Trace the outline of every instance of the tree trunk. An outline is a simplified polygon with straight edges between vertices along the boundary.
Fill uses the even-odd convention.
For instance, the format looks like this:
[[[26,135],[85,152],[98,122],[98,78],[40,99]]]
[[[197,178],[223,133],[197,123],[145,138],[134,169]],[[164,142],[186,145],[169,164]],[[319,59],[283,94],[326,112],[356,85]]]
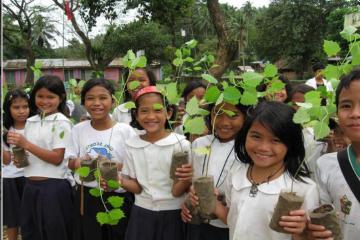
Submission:
[[[221,12],[218,0],[207,0],[207,6],[211,20],[213,24],[218,37],[218,41],[216,57],[214,64],[219,65],[210,69],[210,73],[216,78],[220,78],[228,67],[236,55],[237,49],[238,48],[237,43],[229,40],[223,13]]]
[[[34,83],[34,73],[31,68],[31,67],[35,65],[35,54],[32,48],[31,44],[32,43],[28,41],[27,47],[26,50],[27,54],[26,55],[26,74],[25,83],[31,85],[35,84]]]

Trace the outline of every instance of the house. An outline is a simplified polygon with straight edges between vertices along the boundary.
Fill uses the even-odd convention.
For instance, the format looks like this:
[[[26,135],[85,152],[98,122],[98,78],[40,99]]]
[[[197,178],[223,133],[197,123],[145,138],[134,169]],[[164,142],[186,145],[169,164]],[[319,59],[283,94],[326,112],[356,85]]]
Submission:
[[[88,61],[84,59],[37,59],[36,62],[41,64],[41,70],[43,75],[50,74],[58,76],[61,80],[66,81],[70,79],[75,78],[86,80],[90,79],[92,76],[92,72],[93,70]],[[13,60],[7,60],[3,62],[3,80],[6,84],[14,86],[21,86],[25,83],[26,73],[26,59],[15,59]],[[113,80],[114,82],[118,82],[121,78],[123,67],[121,58],[117,58],[112,61],[105,69],[104,74],[105,79]],[[151,64],[150,66],[158,80],[159,80],[161,76],[160,71],[160,64]]]

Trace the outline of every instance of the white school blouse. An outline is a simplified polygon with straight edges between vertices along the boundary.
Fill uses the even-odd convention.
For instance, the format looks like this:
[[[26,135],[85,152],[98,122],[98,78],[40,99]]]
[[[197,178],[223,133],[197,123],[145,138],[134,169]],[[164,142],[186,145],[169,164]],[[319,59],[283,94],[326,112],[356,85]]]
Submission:
[[[3,151],[7,151],[10,152],[11,158],[11,162],[7,165],[6,165],[2,163],[2,177],[5,178],[12,178],[23,177],[24,175],[24,173],[23,168],[18,168],[14,165],[13,160],[13,155],[12,148],[15,146],[12,144],[11,143],[9,147],[4,143],[2,144],[3,148]],[[10,127],[9,131],[11,131],[24,135],[25,130],[23,129],[16,129],[12,127]]]
[[[115,108],[112,114],[112,119],[115,121],[122,123],[130,124],[131,120],[132,122],[131,114],[130,110],[126,108],[125,107],[125,103],[122,104]]]
[[[42,148],[50,150],[62,148],[66,149],[70,145],[71,139],[71,133],[72,123],[68,118],[61,113],[58,112],[45,117],[41,120],[40,115],[36,115],[30,118],[28,118],[25,127],[25,138],[32,143]],[[25,177],[29,177],[36,176],[52,178],[63,179],[67,178],[67,167],[68,161],[64,159],[58,166],[44,161],[27,151],[28,154],[29,166],[24,168],[24,173]]]
[[[268,183],[260,184],[258,188],[257,196],[253,197],[249,196],[250,189],[252,184],[247,178],[247,172],[250,164],[241,164],[232,169],[230,175],[227,179],[226,186],[226,198],[229,209],[227,221],[229,227],[231,240],[258,240],[262,239],[273,240],[291,240],[292,238],[290,234],[279,233],[272,230],[269,226],[270,221],[280,193],[281,189],[290,189],[292,180],[288,174],[286,173]],[[308,210],[318,206],[319,204],[319,194],[316,184],[309,178],[305,178],[306,183],[298,181],[294,182],[294,192],[305,197],[303,209]]]
[[[317,89],[317,86],[315,77],[314,77],[310,79],[308,79],[305,83],[305,84],[314,88],[315,89]],[[330,91],[334,91],[332,86],[331,82],[324,79],[323,80],[324,85],[326,89],[326,90],[330,92]]]
[[[132,127],[124,123],[117,123],[111,128],[104,130],[100,131],[95,129],[91,126],[91,120],[87,120],[79,123],[75,125],[72,131],[71,137],[72,143],[70,147],[66,149],[66,155],[65,153],[67,159],[72,158],[83,157],[87,154],[93,157],[97,157],[98,155],[102,155],[108,159],[115,162],[119,163],[123,163],[125,151],[125,143],[126,139],[130,138],[136,135]],[[94,180],[90,182],[84,182],[83,185],[91,188],[98,187],[98,182]],[[75,179],[78,184],[82,184],[78,174],[75,172]],[[123,188],[119,188],[116,192],[124,192]]]
[[[320,190],[320,198],[322,203],[330,203],[334,205],[339,216],[344,240],[350,240],[359,239],[360,233],[360,204],[347,183],[340,168],[337,157],[337,152],[326,154],[318,159],[316,166],[316,177]]]
[[[194,179],[200,177],[205,176],[206,172],[206,163],[209,162],[208,167],[208,175],[212,175],[214,178],[214,187],[217,187],[221,193],[225,193],[225,181],[229,173],[232,168],[240,163],[236,156],[234,149],[234,139],[228,142],[222,143],[216,138],[212,135],[208,135],[196,139],[192,144],[192,148],[193,152],[192,154],[194,174]],[[216,227],[227,228],[228,226],[218,219],[214,220],[210,220],[210,224]],[[198,149],[211,146],[211,150],[210,159],[208,154],[200,153],[196,150]]]
[[[172,191],[173,181],[170,177],[170,167],[173,154],[182,150],[189,152],[190,150],[190,143],[184,136],[174,133],[170,133],[170,135],[154,143],[151,143],[141,139],[140,136],[136,136],[126,141],[126,155],[122,172],[123,174],[132,178],[136,178],[142,188],[141,194],[135,194],[135,205],[149,210],[156,211],[180,209],[184,199],[184,195],[176,198],[172,195]]]

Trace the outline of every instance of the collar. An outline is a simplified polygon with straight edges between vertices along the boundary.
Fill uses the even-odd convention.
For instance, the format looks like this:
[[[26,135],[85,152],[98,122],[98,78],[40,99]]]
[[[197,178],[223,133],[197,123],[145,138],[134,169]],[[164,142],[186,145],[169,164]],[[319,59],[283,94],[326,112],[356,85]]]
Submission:
[[[61,121],[66,121],[71,123],[71,122],[66,116],[59,112],[52,114],[47,116],[42,119],[41,118],[39,114],[36,115],[27,119],[27,121],[31,122],[48,121],[46,122]]]
[[[153,143],[153,145],[162,146],[166,146],[175,144],[179,142],[180,141],[181,142],[186,139],[185,136],[174,133],[170,133],[168,136]],[[138,135],[126,141],[126,144],[131,147],[136,148],[144,148],[150,145],[152,145],[152,143],[144,140],[140,138],[140,135]]]
[[[258,188],[259,192],[261,192],[267,194],[280,194],[281,190],[290,188],[291,186],[291,182],[292,180],[288,173],[284,172],[282,175],[275,179],[270,181],[269,183],[264,183],[259,185]],[[236,169],[233,169],[236,171],[233,175],[231,180],[232,182],[233,187],[238,191],[242,190],[246,188],[249,188],[249,192],[252,185],[252,183],[248,180],[247,176],[247,172],[250,165],[248,164],[239,164]]]

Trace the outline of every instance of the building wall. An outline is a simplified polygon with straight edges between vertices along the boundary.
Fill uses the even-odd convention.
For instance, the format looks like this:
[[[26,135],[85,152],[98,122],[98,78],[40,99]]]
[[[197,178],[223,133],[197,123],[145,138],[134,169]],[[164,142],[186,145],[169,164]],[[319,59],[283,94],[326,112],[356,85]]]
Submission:
[[[110,80],[112,80],[117,83],[119,80],[120,76],[120,72],[118,68],[107,68],[106,70],[105,68],[104,74],[104,78]]]

